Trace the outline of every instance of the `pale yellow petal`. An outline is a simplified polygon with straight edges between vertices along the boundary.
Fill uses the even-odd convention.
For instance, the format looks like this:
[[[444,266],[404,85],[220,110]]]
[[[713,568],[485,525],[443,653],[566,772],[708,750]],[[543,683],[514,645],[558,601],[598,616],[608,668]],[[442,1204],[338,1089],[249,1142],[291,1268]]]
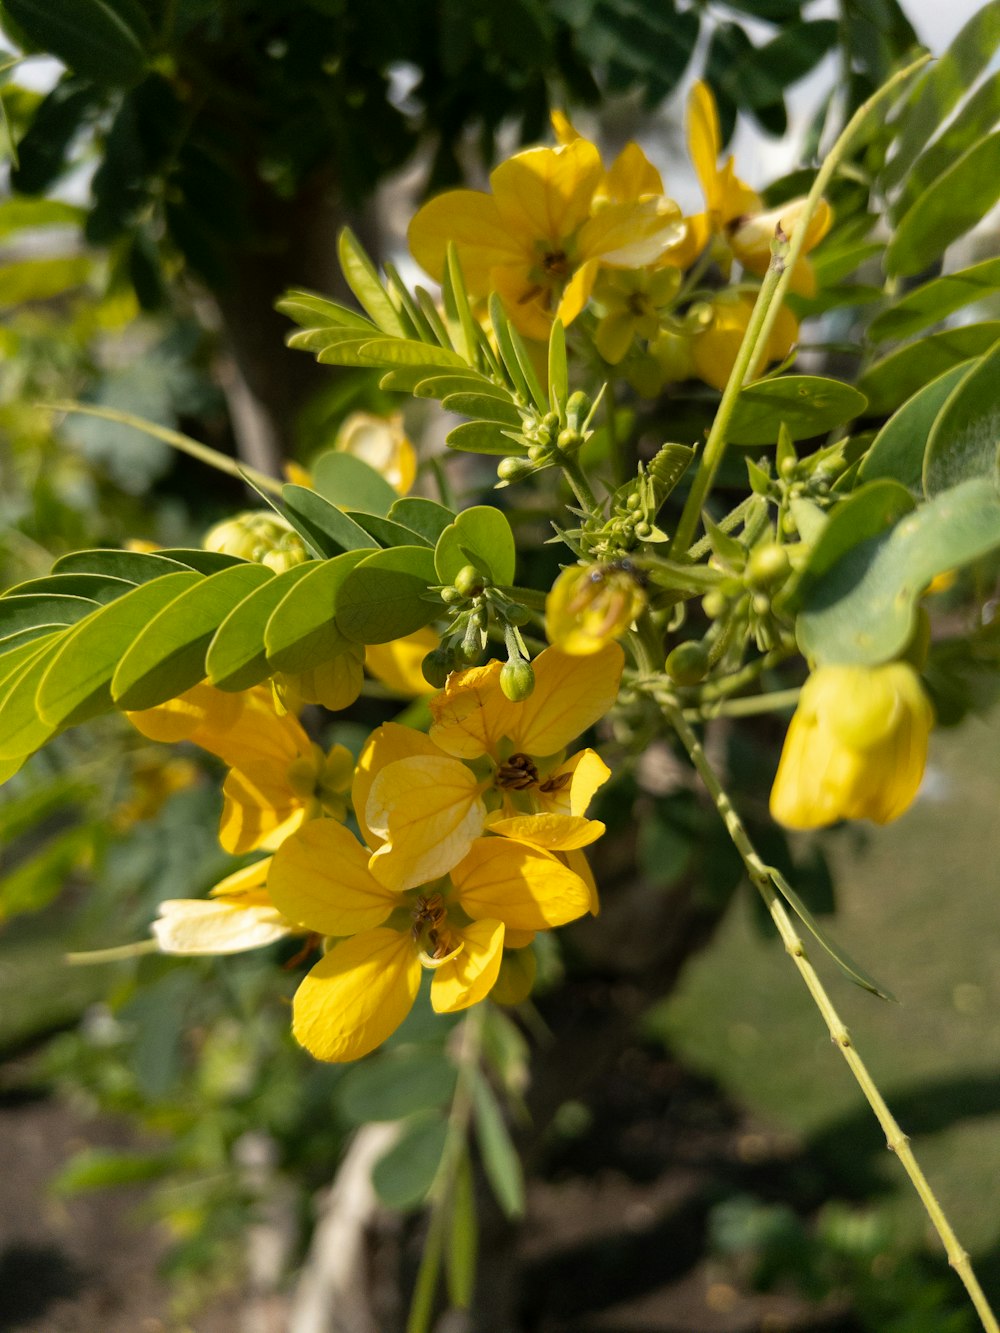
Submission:
[[[268,890],[272,900],[285,916],[320,934],[335,936],[353,935],[380,925],[400,903],[398,897],[383,887],[368,871],[368,852],[344,826],[333,820],[319,819],[310,822],[283,843],[274,855],[268,879]]]
[[[243,695],[219,691],[206,682],[202,682],[178,697],[149,709],[126,712],[128,719],[142,734],[153,740],[170,743],[190,739],[195,732],[204,729],[213,729],[223,733],[230,730],[238,721],[244,705]]]
[[[285,836],[292,829],[284,827],[291,820],[293,829],[306,815],[306,803],[290,788],[286,770],[276,769],[267,763],[253,762],[245,769],[231,769],[223,785],[224,806],[219,831],[220,842],[225,850],[233,854],[241,854],[272,843],[280,828]]]
[[[375,777],[387,764],[416,755],[440,755],[441,751],[427,735],[413,728],[394,723],[385,723],[371,733],[361,752],[354,775],[351,796],[353,808],[364,840],[372,849],[381,841],[368,827],[365,816],[369,793]]]
[[[541,282],[534,275],[535,263],[526,261],[519,265],[497,266],[490,270],[489,286],[500,297],[507,315],[518,331],[526,338],[540,342],[547,342],[553,321],[553,308],[555,301],[555,289],[552,285]]]
[[[356,1059],[377,1048],[406,1019],[419,990],[421,969],[417,953],[408,934],[380,927],[339,943],[302,980],[293,1001],[293,1034],[303,1047],[321,1061],[340,1062]]]
[[[210,891],[210,897],[215,898],[225,898],[243,905],[254,904],[273,905],[266,889],[267,879],[272,858],[266,857],[244,867],[221,880]]]
[[[620,202],[633,202],[646,195],[663,195],[663,185],[661,176],[637,143],[629,141],[617,156],[605,175],[604,190],[610,199]]]
[[[458,758],[473,759],[487,753],[491,754],[512,723],[512,705],[503,693],[500,684],[501,662],[494,660],[484,666],[451,673],[442,692],[430,702],[433,721],[429,734],[433,742],[445,752]]]
[[[556,248],[576,230],[587,217],[593,195],[603,175],[599,152],[592,142],[579,138],[560,148],[533,148],[516,154],[502,163],[491,173],[490,181],[499,214],[511,235],[524,239],[529,250],[533,250],[536,242],[551,242]]]
[[[369,863],[372,873],[388,888],[398,892],[417,887],[447,873],[464,856],[483,827],[486,813],[477,778],[461,761],[447,757],[421,756],[400,760],[383,768],[372,784],[366,808],[366,819],[370,828],[387,842],[374,853]]]
[[[427,654],[439,646],[439,637],[431,628],[423,628],[407,636],[387,643],[366,646],[365,655],[365,668],[377,679],[391,690],[405,697],[413,697],[433,693],[433,688],[424,678],[421,668],[422,661]]]
[[[365,653],[361,646],[343,652],[316,667],[302,672],[284,675],[284,680],[302,703],[319,705],[330,711],[338,711],[347,707],[359,697],[363,685]]]
[[[589,912],[593,915],[598,915],[600,911],[600,904],[598,888],[586,854],[583,850],[570,850],[559,855],[569,869],[579,876],[587,887],[589,898]]]
[[[254,903],[242,904],[221,899],[166,900],[159,904],[160,917],[152,923],[151,930],[162,953],[181,955],[215,955],[235,953],[266,946],[294,932],[295,927],[273,906]]]
[[[460,906],[475,920],[497,919],[516,930],[538,930],[564,924],[586,913],[590,906],[590,892],[583,880],[554,855],[508,838],[495,837],[476,840],[469,854],[451,873]]]
[[[610,203],[598,210],[581,228],[578,240],[581,255],[615,267],[636,268],[653,264],[670,247],[682,242],[686,234],[686,225],[676,204],[662,196],[631,203]]]
[[[514,816],[488,822],[488,832],[506,837],[511,837],[549,851],[563,851],[577,849],[591,844],[605,832],[605,825],[601,822],[567,814],[544,813]]]
[[[611,770],[594,750],[588,748],[577,752],[545,778],[539,785],[537,797],[544,810],[565,815],[580,816],[584,814],[597,790],[611,777]]]
[[[513,730],[508,733],[518,750],[530,755],[541,756],[553,754],[563,749],[582,732],[609,712],[617,697],[624,660],[623,651],[616,643],[609,643],[584,658],[569,655],[553,647],[545,649],[532,663],[535,676],[535,689],[526,701],[513,706]]]
[[[461,928],[452,928],[452,934],[461,938],[464,948],[452,959],[434,972],[430,994],[433,1009],[440,1014],[460,1011],[486,998],[496,981],[502,960],[505,927],[500,921],[482,920]]]

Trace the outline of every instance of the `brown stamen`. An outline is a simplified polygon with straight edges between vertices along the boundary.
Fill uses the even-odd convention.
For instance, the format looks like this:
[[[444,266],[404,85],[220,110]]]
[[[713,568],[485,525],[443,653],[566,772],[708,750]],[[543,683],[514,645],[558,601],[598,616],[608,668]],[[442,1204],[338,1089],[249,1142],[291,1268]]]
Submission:
[[[510,790],[524,790],[537,784],[538,780],[538,771],[532,759],[523,753],[516,753],[499,766],[496,776],[496,786],[501,789]]]

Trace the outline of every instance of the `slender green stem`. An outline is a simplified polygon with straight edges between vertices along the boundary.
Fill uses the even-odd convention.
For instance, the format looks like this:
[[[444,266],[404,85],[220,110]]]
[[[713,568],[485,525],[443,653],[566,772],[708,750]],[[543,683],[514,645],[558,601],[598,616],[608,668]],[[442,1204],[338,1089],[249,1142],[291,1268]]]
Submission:
[[[685,719],[696,722],[719,716],[733,717],[750,716],[762,713],[778,711],[792,707],[798,702],[800,689],[796,687],[791,689],[708,703],[698,707],[683,709]]]
[[[923,56],[892,77],[857,110],[820,168],[788,242],[778,246],[760,288],[756,303],[725,389],[671,545],[672,553],[681,556],[690,546],[703,507],[725,452],[727,441],[726,435],[739,392],[756,367],[769,340],[794,268],[803,251],[810,224],[827,186],[851,147],[856,136],[871,114],[897,90],[898,86],[932,57]]]
[[[132,427],[149,435],[217,470],[240,480],[248,480],[262,490],[277,496],[282,494],[282,484],[266,474],[243,464],[181,433],[164,427],[138,416],[111,408],[97,407],[70,401],[38,404],[49,411],[82,414],[96,417]]]
[[[787,660],[795,651],[793,646],[775,648],[728,675],[712,680],[698,688],[698,707],[703,709],[715,701],[727,698],[753,682],[765,671]]]
[[[601,508],[577,460],[565,454],[560,460],[560,465],[582,509],[597,517],[601,517]]]
[[[792,921],[772,879],[771,871],[760,857],[730,799],[705,754],[700,741],[677,706],[662,701],[664,712],[671,722],[708,791],[745,866],[749,878],[761,894],[784,945],[826,1023],[832,1041],[840,1051],[886,1135],[887,1147],[898,1156],[943,1244],[950,1264],[964,1285],[986,1333],[1000,1333],[1000,1326],[974,1273],[968,1253],[962,1246],[910,1147],[908,1139],[899,1126],[862,1059],[842,1019],[808,957],[804,943]]]
[[[72,965],[88,965],[119,961],[157,952],[159,947],[156,939],[147,939],[123,945],[99,950],[67,953],[63,958],[66,963]]]

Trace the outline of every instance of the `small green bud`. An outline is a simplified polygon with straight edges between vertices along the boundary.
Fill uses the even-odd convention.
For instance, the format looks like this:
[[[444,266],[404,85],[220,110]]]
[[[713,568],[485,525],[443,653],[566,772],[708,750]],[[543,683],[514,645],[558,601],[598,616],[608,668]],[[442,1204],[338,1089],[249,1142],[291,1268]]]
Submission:
[[[639,539],[644,540],[648,539],[653,534],[653,528],[651,524],[645,520],[641,520],[635,524],[634,529],[635,534]]]
[[[520,626],[525,624],[531,619],[531,612],[529,608],[520,603],[512,602],[504,609],[504,616],[508,623],[515,626]]]
[[[464,596],[457,588],[448,586],[441,589],[440,594],[441,600],[448,605],[455,605],[464,600]]]
[[[769,587],[779,583],[787,577],[790,568],[787,553],[784,547],[772,542],[767,542],[756,546],[751,553],[747,568],[747,577],[751,585],[757,587]]]
[[[793,457],[787,456],[782,459],[778,469],[781,477],[787,480],[793,476],[797,468],[797,460]]]
[[[571,424],[578,426],[581,421],[585,420],[591,409],[591,400],[585,392],[578,390],[572,393],[566,403],[566,410],[567,418]]]
[[[626,509],[632,512],[634,512],[642,508],[642,498],[639,493],[634,492],[628,496],[626,503]]]
[[[549,451],[548,443],[536,442],[529,446],[528,455],[530,461],[534,463],[539,463],[543,462],[547,459]]]
[[[427,654],[423,659],[421,665],[421,671],[428,684],[437,689],[443,688],[452,667],[452,654],[442,648],[436,648]]]
[[[568,453],[578,448],[583,442],[583,438],[578,431],[570,427],[565,427],[559,434],[557,438],[557,447],[560,451]]]
[[[454,588],[461,597],[467,599],[479,596],[483,591],[486,581],[483,576],[475,566],[469,564],[461,567],[454,580]]]
[[[704,645],[697,641],[687,641],[674,647],[666,658],[665,671],[676,684],[683,686],[694,685],[703,679],[709,668],[709,654]]]
[[[523,457],[511,456],[501,460],[497,468],[497,475],[499,480],[511,483],[523,479],[534,471],[531,461]]]
[[[550,432],[558,429],[559,425],[559,417],[557,413],[550,411],[543,416],[542,426]]]
[[[500,683],[502,691],[506,698],[512,702],[521,702],[527,699],[533,691],[535,682],[534,672],[530,663],[522,658],[511,658],[503,666],[500,673]]]
[[[702,601],[702,608],[705,614],[709,619],[716,620],[722,617],[727,609],[727,600],[719,590],[712,590],[706,594]]]
[[[770,600],[766,593],[760,592],[756,592],[753,597],[751,603],[753,610],[758,616],[762,616],[766,615],[770,608]]]

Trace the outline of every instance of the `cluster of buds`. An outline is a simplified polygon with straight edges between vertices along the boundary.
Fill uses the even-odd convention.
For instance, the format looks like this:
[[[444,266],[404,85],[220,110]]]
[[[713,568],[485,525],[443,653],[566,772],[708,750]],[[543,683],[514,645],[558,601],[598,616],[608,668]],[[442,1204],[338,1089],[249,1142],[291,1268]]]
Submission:
[[[779,433],[773,474],[769,459],[747,462],[750,485],[754,493],[776,506],[778,513],[777,521],[783,535],[790,538],[800,534],[806,540],[811,539],[826,510],[834,503],[836,496],[832,493],[836,482],[847,471],[851,461],[845,453],[845,441],[838,441],[803,458],[799,457],[789,432],[783,425]]]
[[[281,515],[269,510],[243,512],[214,526],[203,538],[204,550],[227,554],[267,566],[278,573],[305,562],[309,556],[301,537]]]
[[[521,431],[514,438],[525,446],[526,455],[516,455],[502,459],[496,470],[501,487],[523,479],[535,472],[560,462],[576,453],[592,434],[591,423],[599,401],[592,401],[583,391],[575,391],[566,401],[541,416],[529,409],[523,410]]]
[[[475,565],[467,564],[458,571],[452,584],[439,588],[439,595],[452,614],[452,621],[440,644],[423,658],[422,669],[426,681],[436,688],[443,688],[451,672],[480,664],[485,652],[492,623],[503,634],[508,656],[500,674],[500,685],[507,698],[514,702],[522,701],[531,694],[534,682],[529,653],[518,629],[530,619],[530,610],[491,582],[490,577]]]

